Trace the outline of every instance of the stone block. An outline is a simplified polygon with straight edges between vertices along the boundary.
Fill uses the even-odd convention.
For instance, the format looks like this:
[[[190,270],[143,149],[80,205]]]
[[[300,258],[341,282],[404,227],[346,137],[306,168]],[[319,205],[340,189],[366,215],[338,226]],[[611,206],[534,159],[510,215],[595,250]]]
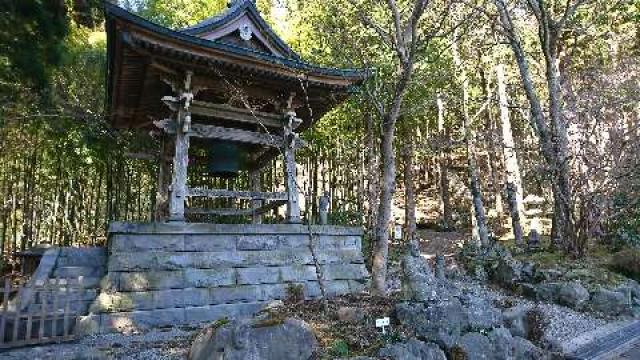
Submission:
[[[309,236],[307,235],[290,234],[286,235],[260,235],[257,234],[253,235],[239,235],[237,238],[237,249],[244,251],[274,250],[300,248],[308,247],[309,243]]]
[[[349,282],[346,280],[338,280],[334,281],[324,281],[325,291],[325,295],[328,297],[332,297],[344,295],[350,293]]]
[[[354,249],[342,249],[338,250],[332,249],[324,249],[322,250],[316,250],[316,254],[317,260],[319,264],[364,264],[364,259],[360,250]]]
[[[110,251],[113,253],[120,253],[155,250],[156,251],[184,251],[184,235],[178,234],[115,234],[110,239]]]
[[[189,234],[184,236],[184,251],[207,252],[232,251],[236,250],[236,235],[216,234]]]
[[[197,323],[214,321],[225,318],[232,319],[243,318],[252,316],[261,310],[267,304],[263,302],[256,302],[252,303],[224,304],[218,305],[214,305],[199,307],[189,307],[184,309],[185,319],[185,323]]]
[[[361,240],[360,236],[331,235],[319,235],[317,243],[318,250],[327,249],[327,250],[334,249],[349,249],[361,251]]]
[[[309,281],[303,283],[304,289],[304,294],[306,299],[313,299],[322,297],[322,293],[319,282],[315,281]]]
[[[236,282],[236,274],[234,269],[228,268],[224,268],[220,269],[188,269],[184,270],[184,282],[181,287],[194,287],[198,288],[203,287],[213,287],[234,285]]]
[[[114,332],[129,332],[148,329],[154,327],[171,326],[185,323],[185,312],[183,308],[174,308],[170,309],[161,309],[146,311],[138,311],[102,314],[101,319],[101,332],[105,333]]]
[[[280,282],[295,282],[302,281],[317,280],[316,270],[315,266],[303,265],[295,265],[291,266],[280,267]]]
[[[256,267],[254,268],[237,268],[237,283],[242,285],[251,284],[255,284],[276,283],[280,282],[280,267]]]
[[[325,280],[347,280],[362,279],[368,277],[368,273],[364,264],[333,264],[321,266],[322,271],[322,275]]]
[[[227,287],[220,287],[208,289],[209,293],[209,304],[220,304],[240,302],[253,302],[263,300],[262,291],[263,287],[271,285],[241,285],[243,286]]]
[[[254,266],[276,266],[313,264],[313,257],[309,249],[300,248],[298,249],[263,251],[243,251],[238,253],[243,259],[242,263],[238,265],[247,267]]]
[[[154,308],[153,292],[132,292],[122,293],[118,293],[102,293],[94,300],[89,309],[90,312],[95,313],[109,313],[130,311],[137,310],[149,310]]]
[[[101,315],[95,314],[91,314],[86,316],[81,316],[74,331],[76,335],[81,336],[86,336],[99,334],[101,329]]]
[[[211,304],[211,300],[210,289],[202,288],[186,288],[188,289],[172,290],[176,292],[176,297],[181,297],[181,305],[186,307],[191,306],[200,306],[204,305]],[[156,302],[159,304],[163,304],[159,294],[157,294]],[[170,297],[173,294],[169,294]]]
[[[182,288],[186,287],[184,277],[182,271],[154,271],[152,272],[142,272],[120,273],[119,286],[119,290],[124,291],[135,291],[158,290],[176,288]]]

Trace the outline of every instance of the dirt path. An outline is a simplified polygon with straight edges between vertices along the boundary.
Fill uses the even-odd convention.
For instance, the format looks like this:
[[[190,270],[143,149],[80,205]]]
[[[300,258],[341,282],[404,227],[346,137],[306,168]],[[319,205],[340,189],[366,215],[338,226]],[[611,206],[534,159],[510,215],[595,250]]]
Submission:
[[[442,232],[426,229],[421,229],[417,231],[420,240],[422,252],[426,258],[433,258],[437,254],[442,254],[446,257],[452,257],[467,238],[467,235],[463,233],[454,231],[448,232]]]

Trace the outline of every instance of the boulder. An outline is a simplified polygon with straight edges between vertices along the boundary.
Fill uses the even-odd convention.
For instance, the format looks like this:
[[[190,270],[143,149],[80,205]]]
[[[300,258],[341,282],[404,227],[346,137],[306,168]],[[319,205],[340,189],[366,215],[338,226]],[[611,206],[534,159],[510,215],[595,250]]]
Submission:
[[[590,302],[591,309],[606,315],[612,316],[616,316],[625,314],[629,314],[631,309],[630,298],[623,293],[600,288],[592,295]]]
[[[403,288],[406,299],[420,302],[432,300],[435,300],[439,294],[438,287],[438,282],[429,265],[423,257],[409,253],[404,256],[402,261],[403,277]]]
[[[463,298],[463,305],[465,306],[468,316],[469,327],[471,331],[478,331],[493,328],[502,325],[502,315],[501,311],[491,304],[491,302],[483,298],[476,296],[467,296]]]
[[[494,359],[494,347],[488,337],[478,333],[471,333],[471,332],[464,335],[452,351],[452,359]]]
[[[542,283],[537,285],[535,291],[535,296],[536,300],[540,301],[549,302],[556,302],[558,299],[560,290],[563,285],[559,283],[548,282]]]
[[[547,358],[547,357],[544,351],[536,346],[528,340],[521,337],[514,337],[512,342],[514,350],[514,359],[521,360],[541,360]]]
[[[417,303],[403,303],[397,304],[395,309],[398,320],[405,326],[411,329],[420,337],[428,340],[434,342],[442,348],[448,350],[452,348],[459,339],[463,332],[468,329],[468,314],[458,299],[454,298],[449,298],[431,304]]]
[[[512,336],[527,337],[528,335],[527,313],[530,308],[523,306],[518,306],[508,309],[503,312],[503,320],[506,327],[510,332]]]
[[[341,306],[343,307],[338,308],[337,312],[338,320],[341,321],[354,324],[363,321],[365,316],[364,312],[361,308],[353,307]]]
[[[590,297],[588,290],[583,287],[580,283],[576,282],[569,282],[571,283],[566,283],[561,286],[558,293],[558,303],[577,310],[582,309]]]
[[[396,360],[446,360],[445,353],[436,345],[432,343],[427,343],[414,339],[410,339],[405,342],[388,345],[380,350],[378,355],[382,358]]]
[[[521,281],[522,275],[522,263],[519,261],[509,256],[501,258],[498,258],[496,267],[493,270],[491,274],[491,279],[498,284],[506,288],[512,288],[517,282]]]
[[[311,329],[305,322],[295,319],[287,319],[283,321],[255,320],[235,320],[218,327],[212,326],[205,329],[198,335],[192,344],[188,357],[189,360],[242,360],[246,359],[259,360],[293,360],[310,359],[318,347],[317,341]]]
[[[494,351],[494,355],[496,360],[509,360],[513,359],[514,350],[513,343],[513,338],[509,330],[503,327],[498,328],[494,329],[488,334],[489,339],[493,345]]]

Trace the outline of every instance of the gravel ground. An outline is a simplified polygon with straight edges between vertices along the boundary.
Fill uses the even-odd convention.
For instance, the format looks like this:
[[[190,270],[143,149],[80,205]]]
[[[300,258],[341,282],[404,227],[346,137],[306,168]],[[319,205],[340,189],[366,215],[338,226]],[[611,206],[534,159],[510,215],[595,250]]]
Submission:
[[[577,312],[569,308],[555,304],[536,302],[521,297],[506,294],[499,289],[489,287],[474,280],[465,279],[453,282],[464,291],[469,292],[477,296],[490,299],[496,304],[507,304],[510,306],[538,307],[549,322],[545,331],[545,337],[559,343],[564,343],[569,341],[584,333],[593,331],[612,322],[616,322],[616,320],[600,318],[590,313]]]
[[[99,359],[127,359],[144,360],[167,359],[185,359],[192,339],[197,332],[195,328],[166,328],[164,329],[155,329],[141,334],[112,334],[87,337],[75,342],[18,349],[0,353],[0,359],[27,359],[31,360],[50,359],[62,360]]]

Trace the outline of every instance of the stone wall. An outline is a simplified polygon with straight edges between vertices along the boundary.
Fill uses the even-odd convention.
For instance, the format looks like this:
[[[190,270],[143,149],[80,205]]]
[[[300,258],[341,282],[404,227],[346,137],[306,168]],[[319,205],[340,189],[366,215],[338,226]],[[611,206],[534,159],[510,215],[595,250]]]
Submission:
[[[83,320],[83,331],[91,333],[134,330],[142,328],[199,322],[250,315],[258,311],[270,300],[287,298],[290,286],[297,284],[302,285],[305,298],[340,295],[364,290],[368,276],[361,250],[361,230],[357,228],[279,224],[265,225],[178,224],[174,223],[154,224],[137,224],[115,223],[110,226],[108,272],[102,283],[102,291],[90,308],[90,315]]]

